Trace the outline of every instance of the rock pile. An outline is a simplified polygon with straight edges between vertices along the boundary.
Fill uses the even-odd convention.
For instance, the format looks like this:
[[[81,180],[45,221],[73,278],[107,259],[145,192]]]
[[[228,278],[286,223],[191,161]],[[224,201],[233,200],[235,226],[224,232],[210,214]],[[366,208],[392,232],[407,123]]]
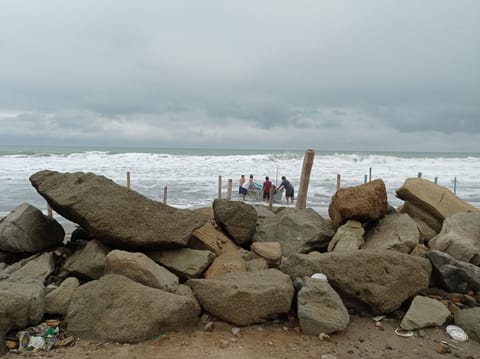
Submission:
[[[68,333],[76,337],[123,342],[137,342],[149,339],[162,332],[197,325],[202,312],[239,326],[295,315],[304,334],[323,335],[343,330],[349,325],[350,313],[388,314],[399,310],[405,313],[400,325],[407,331],[431,326],[442,326],[449,320],[463,326],[472,339],[480,338],[478,323],[469,319],[478,317],[480,293],[480,212],[445,189],[423,179],[407,179],[396,195],[406,201],[398,213],[389,209],[383,180],[378,180],[359,186],[338,191],[333,197],[329,210],[331,219],[325,219],[311,209],[299,210],[287,208],[272,212],[237,201],[214,200],[210,217],[206,211],[179,210],[148,199],[103,177],[90,173],[64,173],[41,171],[31,176],[31,183],[56,212],[83,228],[69,243],[63,243],[64,231],[59,224],[28,204],[22,204],[0,221],[0,349],[3,350],[4,336],[38,323],[47,315],[57,315],[63,320]]]

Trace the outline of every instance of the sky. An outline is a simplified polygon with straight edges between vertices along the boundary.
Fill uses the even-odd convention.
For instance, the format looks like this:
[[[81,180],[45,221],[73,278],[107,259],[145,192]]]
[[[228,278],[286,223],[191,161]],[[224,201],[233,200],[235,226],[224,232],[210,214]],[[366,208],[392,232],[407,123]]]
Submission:
[[[391,151],[480,152],[480,0],[301,0],[297,1],[151,0],[127,1],[121,0],[83,1],[45,0],[2,0],[0,15],[0,145],[154,146],[159,147],[346,150]]]

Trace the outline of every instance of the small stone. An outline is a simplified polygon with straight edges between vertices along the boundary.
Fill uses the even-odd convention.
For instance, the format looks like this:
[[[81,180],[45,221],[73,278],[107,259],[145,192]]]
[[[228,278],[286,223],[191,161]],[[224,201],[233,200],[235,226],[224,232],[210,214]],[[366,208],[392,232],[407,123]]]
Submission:
[[[220,347],[223,348],[228,348],[230,345],[230,341],[222,339],[221,341],[220,339]]]
[[[230,338],[230,342],[235,343],[237,343],[238,339],[237,341],[237,338],[232,338],[234,337]]]
[[[423,330],[419,330],[418,332],[418,336],[423,338],[424,336],[425,338],[426,332]]]
[[[330,339],[331,339],[329,335],[325,333],[320,333],[318,337],[320,341],[325,341],[323,340],[330,341]]]
[[[451,350],[449,346],[443,343],[440,343],[435,346],[435,351],[440,354],[446,354],[451,352]]]
[[[232,327],[234,328],[231,328],[231,331],[234,336],[238,336],[240,332],[240,328],[236,327]]]
[[[386,350],[393,350],[393,348],[388,344],[386,344],[385,347]]]
[[[283,331],[287,332],[288,331],[288,327],[284,326],[282,328]]]
[[[212,332],[214,328],[214,323],[211,321],[208,322],[204,325],[203,330],[206,332]]]
[[[325,354],[321,356],[321,359],[335,359],[337,358],[333,355],[329,354]]]

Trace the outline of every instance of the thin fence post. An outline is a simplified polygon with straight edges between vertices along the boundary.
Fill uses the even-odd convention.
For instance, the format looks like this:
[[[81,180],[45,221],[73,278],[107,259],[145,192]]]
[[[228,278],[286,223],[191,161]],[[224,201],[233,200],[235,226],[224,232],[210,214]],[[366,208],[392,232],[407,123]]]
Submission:
[[[127,188],[129,189],[131,188],[130,173],[131,172],[127,171]]]
[[[228,179],[227,195],[227,199],[231,201],[232,195],[233,180],[232,179]]]
[[[437,184],[438,184],[438,177],[434,177],[434,183]]]
[[[422,178],[422,172],[418,172],[417,176],[418,178]]]
[[[368,175],[365,174],[364,177],[364,183],[366,184],[368,181]]]
[[[457,177],[454,177],[454,192],[453,190],[454,194],[456,194],[457,182]]]
[[[222,176],[218,176],[218,197],[216,198],[221,199],[222,185]]]
[[[166,204],[167,204],[167,195],[168,191],[167,186],[166,184],[164,187],[163,199],[163,203]]]
[[[300,181],[299,191],[296,203],[296,209],[306,209],[306,202],[309,183],[311,170],[313,164],[315,153],[313,149],[308,149],[305,151],[303,165],[301,174]]]
[[[340,189],[341,185],[341,175],[339,174],[337,174],[336,185],[336,190],[338,191]]]
[[[272,185],[270,188],[269,199],[269,209],[272,210],[273,204],[274,193],[274,189]],[[297,202],[298,204],[298,201]]]
[[[47,201],[47,214],[48,218],[52,219],[53,217],[53,211],[49,204],[48,203]]]
[[[370,166],[369,171],[369,182],[371,182],[372,178],[372,169]]]

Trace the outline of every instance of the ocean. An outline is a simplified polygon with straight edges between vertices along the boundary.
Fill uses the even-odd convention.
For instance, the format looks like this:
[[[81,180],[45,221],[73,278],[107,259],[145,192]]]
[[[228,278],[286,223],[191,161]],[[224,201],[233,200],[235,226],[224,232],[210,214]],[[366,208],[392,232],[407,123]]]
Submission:
[[[222,198],[226,197],[228,179],[233,179],[233,197],[238,200],[238,181],[241,174],[253,175],[255,182],[262,183],[265,176],[269,176],[274,184],[280,184],[283,174],[291,181],[297,193],[303,161],[304,151],[290,150],[177,149],[153,148],[37,147],[0,146],[0,216],[4,216],[23,202],[27,202],[46,212],[46,202],[30,184],[29,178],[33,173],[46,169],[64,172],[91,172],[108,177],[120,185],[127,185],[127,172],[130,172],[132,189],[154,200],[163,201],[164,187],[168,189],[167,203],[173,207],[190,209],[210,206],[218,191],[218,177],[222,177]],[[403,202],[395,197],[395,190],[401,186],[406,178],[420,176],[433,181],[437,178],[438,184],[456,192],[458,196],[476,207],[480,207],[480,153],[437,153],[389,152],[315,151],[307,199],[307,207],[311,207],[324,217],[328,217],[328,206],[336,188],[337,174],[341,174],[341,187],[360,185],[371,172],[372,179],[382,178],[386,185],[389,203],[396,208]],[[58,214],[54,217],[61,221]]]

